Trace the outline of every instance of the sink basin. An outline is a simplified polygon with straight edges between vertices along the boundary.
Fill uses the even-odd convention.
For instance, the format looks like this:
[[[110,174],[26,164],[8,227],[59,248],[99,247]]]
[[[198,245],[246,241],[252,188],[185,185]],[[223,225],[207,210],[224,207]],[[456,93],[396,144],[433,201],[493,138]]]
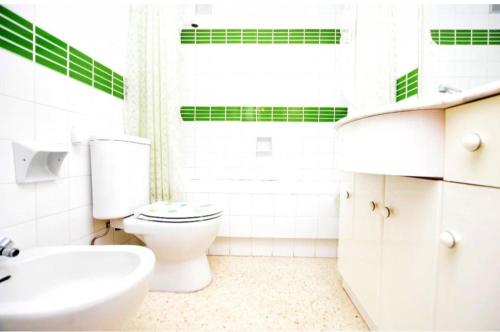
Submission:
[[[390,112],[365,116],[350,120],[346,119],[336,124],[339,142],[339,155],[340,161],[339,168],[344,171],[377,174],[439,178],[443,178],[444,152],[444,125],[445,113],[443,109],[422,109],[397,112]]]
[[[43,247],[25,251],[15,258],[0,260],[0,279],[10,276],[7,280],[0,282],[0,330],[96,330],[120,328],[129,318],[133,318],[149,288],[148,284],[154,269],[155,260],[153,252],[143,246],[77,246]]]

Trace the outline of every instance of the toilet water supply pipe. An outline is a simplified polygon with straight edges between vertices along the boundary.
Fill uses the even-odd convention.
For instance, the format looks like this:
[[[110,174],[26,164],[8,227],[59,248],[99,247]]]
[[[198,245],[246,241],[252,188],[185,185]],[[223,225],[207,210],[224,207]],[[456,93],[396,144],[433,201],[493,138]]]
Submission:
[[[100,235],[98,235],[91,240],[91,245],[95,245],[95,241],[100,238],[104,237],[109,233],[110,229],[110,220],[106,221],[106,229],[104,233]]]

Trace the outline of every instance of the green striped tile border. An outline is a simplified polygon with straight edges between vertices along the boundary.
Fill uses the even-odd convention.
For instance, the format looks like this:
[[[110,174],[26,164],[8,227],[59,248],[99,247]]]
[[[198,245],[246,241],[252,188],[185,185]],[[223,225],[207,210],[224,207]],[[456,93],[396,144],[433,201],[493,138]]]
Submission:
[[[500,45],[500,29],[431,29],[430,31],[432,40],[439,45]]]
[[[418,94],[418,74],[419,76],[418,68],[417,68],[400,77],[396,81],[396,103],[407,98]]]
[[[124,99],[124,81],[123,76],[113,71],[50,33],[35,25],[11,11],[4,6],[0,4],[0,47],[53,70],[121,99]]]
[[[180,110],[181,116],[184,121],[225,121],[229,122],[233,121],[244,122],[335,122],[347,116],[348,108],[339,106],[331,107],[312,107],[308,106],[304,107],[274,106],[182,106]]]
[[[339,44],[341,36],[341,29],[328,29],[182,29],[180,35],[181,44]]]

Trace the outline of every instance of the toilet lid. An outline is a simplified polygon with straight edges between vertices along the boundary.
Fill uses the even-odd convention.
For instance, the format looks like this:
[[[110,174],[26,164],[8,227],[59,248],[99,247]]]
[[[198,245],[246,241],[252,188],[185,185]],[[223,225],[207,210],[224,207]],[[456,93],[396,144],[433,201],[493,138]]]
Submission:
[[[216,219],[222,215],[222,209],[214,204],[197,204],[182,202],[157,202],[140,209],[136,212],[136,218],[142,220],[160,222],[182,223],[183,222],[197,222]]]

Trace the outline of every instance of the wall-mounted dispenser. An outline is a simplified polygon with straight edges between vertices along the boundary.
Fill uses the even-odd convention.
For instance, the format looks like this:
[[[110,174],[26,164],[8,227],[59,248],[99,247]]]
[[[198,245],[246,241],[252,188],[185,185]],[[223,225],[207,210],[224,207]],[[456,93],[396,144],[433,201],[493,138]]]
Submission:
[[[53,180],[58,178],[61,166],[68,152],[68,147],[59,144],[47,145],[37,143],[17,142],[12,142],[13,150],[16,178],[17,183],[29,183]]]

